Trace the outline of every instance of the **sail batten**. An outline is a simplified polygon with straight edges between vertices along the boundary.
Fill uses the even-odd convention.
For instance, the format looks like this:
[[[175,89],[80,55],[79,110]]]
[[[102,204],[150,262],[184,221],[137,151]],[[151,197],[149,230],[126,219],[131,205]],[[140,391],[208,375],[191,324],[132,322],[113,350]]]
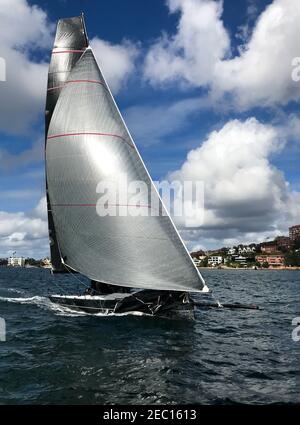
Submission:
[[[47,135],[46,160],[48,191],[58,243],[62,253],[62,263],[94,280],[135,288],[201,291],[205,289],[205,282],[195,266],[176,228],[164,206],[121,115],[104,77],[99,68],[92,51],[88,46],[69,72],[68,76],[59,89],[59,93],[51,119]],[[101,216],[97,209],[100,197],[99,184],[109,180],[118,185],[117,200],[108,202],[107,206],[116,208],[117,214]],[[147,189],[142,194],[143,199],[138,207],[133,203],[119,201],[128,195],[123,185],[125,176],[127,183],[142,181]],[[157,214],[139,214],[141,210],[155,212]],[[124,214],[125,207],[135,214]]]

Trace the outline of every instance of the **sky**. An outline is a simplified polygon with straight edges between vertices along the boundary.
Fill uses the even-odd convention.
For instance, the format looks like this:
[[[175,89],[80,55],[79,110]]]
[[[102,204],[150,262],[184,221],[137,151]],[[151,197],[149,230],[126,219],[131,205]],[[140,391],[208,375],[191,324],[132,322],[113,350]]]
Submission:
[[[16,250],[18,255],[40,258],[49,255],[45,199],[44,162],[44,109],[48,68],[57,20],[64,17],[76,16],[84,12],[89,39],[99,64],[110,86],[131,133],[153,180],[203,181],[204,185],[204,220],[194,221],[188,229],[184,227],[182,220],[175,218],[181,234],[190,250],[203,249],[269,240],[278,235],[287,234],[289,225],[300,223],[300,180],[298,170],[300,146],[300,119],[298,115],[300,96],[300,39],[300,0],[153,0],[149,1],[129,0],[0,0],[0,257],[6,257]]]

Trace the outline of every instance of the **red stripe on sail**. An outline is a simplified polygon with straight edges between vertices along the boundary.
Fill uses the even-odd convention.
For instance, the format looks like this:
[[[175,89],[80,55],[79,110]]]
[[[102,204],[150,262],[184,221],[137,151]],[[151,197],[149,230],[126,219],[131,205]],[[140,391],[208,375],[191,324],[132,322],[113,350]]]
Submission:
[[[84,79],[81,79],[77,80],[70,80],[66,82],[66,84],[73,83],[83,83],[81,82],[94,83],[99,84],[104,86],[104,83],[98,80],[92,80]]]
[[[70,50],[66,50],[58,51],[52,50],[52,54],[68,53],[82,53],[86,50],[82,50],[68,49]]]
[[[76,133],[67,133],[48,136],[47,139],[52,139],[62,137],[74,136],[87,135],[103,136],[114,137],[118,138],[122,140],[126,143],[131,147],[134,148],[134,146],[130,143],[123,137],[119,135],[107,133],[102,133],[84,132],[80,132]]]

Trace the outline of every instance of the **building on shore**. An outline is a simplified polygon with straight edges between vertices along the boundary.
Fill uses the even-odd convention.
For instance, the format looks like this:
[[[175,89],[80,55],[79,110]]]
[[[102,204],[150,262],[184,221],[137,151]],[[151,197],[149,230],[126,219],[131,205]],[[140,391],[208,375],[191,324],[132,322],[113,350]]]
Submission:
[[[300,240],[300,225],[295,225],[289,228],[289,237],[292,242],[295,242]]]
[[[43,258],[45,259],[41,260],[41,267],[46,268],[47,268],[51,269],[52,267],[52,266],[51,262],[49,258]]]
[[[270,243],[265,243],[261,244],[261,252],[265,254],[274,254],[278,253],[278,248],[277,244],[273,242],[268,242]]]
[[[256,250],[255,246],[239,246],[238,249],[238,253],[241,254],[246,254],[255,253],[256,251]]]
[[[208,258],[208,264],[209,266],[213,266],[214,267],[219,265],[223,263],[223,259],[222,256],[212,256]]]
[[[278,247],[278,249],[282,250],[282,249],[286,251],[290,250],[292,246],[292,242],[290,238],[291,237],[285,236],[279,236],[275,238],[275,241]]]
[[[10,267],[25,267],[25,258],[23,257],[10,257],[9,256],[7,265]]]
[[[236,255],[232,256],[232,258],[233,261],[245,266],[246,264],[247,266],[247,257],[245,256],[240,255]]]
[[[261,264],[267,263],[269,266],[276,267],[280,267],[285,265],[284,259],[285,260],[284,256],[281,254],[264,254],[266,255],[260,254],[262,255],[257,255],[255,258],[255,260]]]
[[[232,247],[227,249],[227,255],[231,255],[238,254],[240,255],[245,254],[252,254],[256,252],[256,249],[255,244],[250,244],[252,245],[239,245],[236,247]]]

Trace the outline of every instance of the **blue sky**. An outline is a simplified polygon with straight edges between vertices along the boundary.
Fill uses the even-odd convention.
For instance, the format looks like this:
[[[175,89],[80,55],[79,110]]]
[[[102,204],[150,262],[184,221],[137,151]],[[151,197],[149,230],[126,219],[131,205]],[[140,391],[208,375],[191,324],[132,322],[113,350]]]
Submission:
[[[193,229],[180,229],[189,248],[208,248],[240,242],[260,241],[287,232],[288,225],[299,222],[300,179],[298,170],[300,125],[298,118],[300,95],[300,83],[291,80],[291,60],[300,54],[300,42],[297,33],[300,23],[300,3],[295,0],[174,0],[153,0],[146,2],[135,0],[86,1],[72,0],[4,0],[0,6],[1,21],[6,23],[0,31],[0,56],[6,60],[6,81],[0,81],[0,245],[0,256],[5,256],[15,249],[22,255],[44,256],[48,254],[44,203],[43,121],[47,71],[57,18],[75,16],[84,10],[87,29],[94,51],[150,173],[155,180],[174,177],[178,179],[201,179],[205,183],[206,217],[204,223],[194,223]]]

